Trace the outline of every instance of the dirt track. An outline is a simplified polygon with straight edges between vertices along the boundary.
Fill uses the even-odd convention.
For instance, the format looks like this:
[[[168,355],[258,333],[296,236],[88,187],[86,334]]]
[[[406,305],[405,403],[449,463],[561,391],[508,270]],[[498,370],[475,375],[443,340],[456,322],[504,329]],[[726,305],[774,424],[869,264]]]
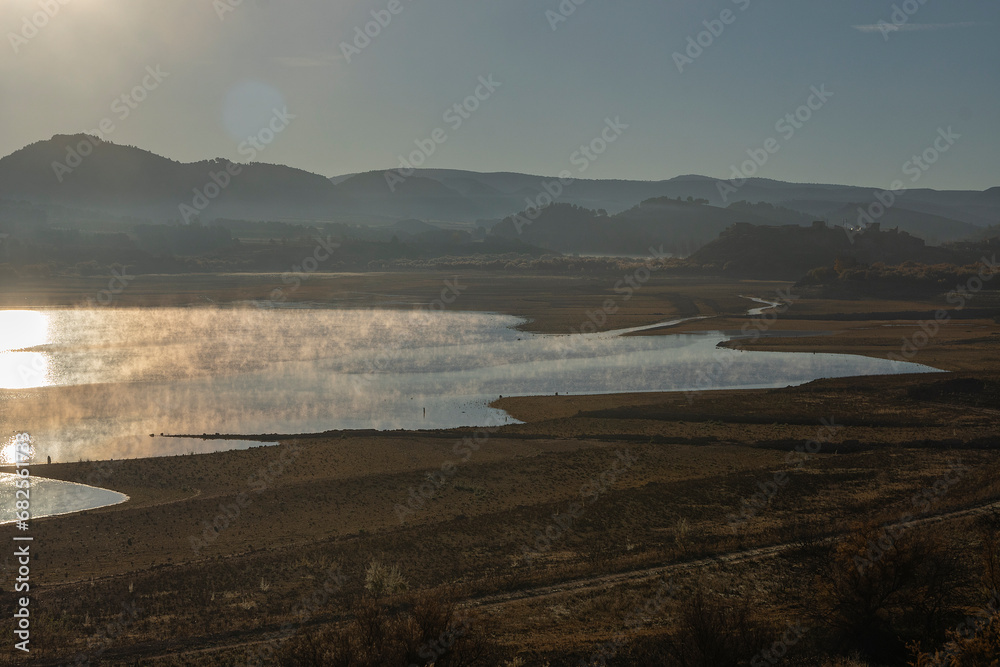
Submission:
[[[846,535],[842,533],[806,542],[792,542],[732,552],[656,567],[566,581],[555,585],[547,585],[513,592],[466,599],[459,603],[459,607],[497,611],[510,604],[530,599],[535,600],[598,590],[605,591],[617,586],[640,583],[675,573],[720,564],[734,564],[768,559],[807,545],[831,544]],[[200,646],[192,647],[190,640],[166,640],[133,645],[125,649],[108,651],[102,657],[118,659],[139,659],[155,661],[164,659],[188,658],[223,651],[230,651],[269,644],[276,639],[260,639],[261,631],[231,633],[203,638]],[[973,507],[931,515],[888,525],[893,528],[925,525],[985,514],[991,509],[1000,508],[1000,498]],[[308,628],[321,624],[317,622],[307,622],[298,629]],[[45,665],[59,665],[60,661],[38,663]],[[279,627],[268,630],[277,634]]]

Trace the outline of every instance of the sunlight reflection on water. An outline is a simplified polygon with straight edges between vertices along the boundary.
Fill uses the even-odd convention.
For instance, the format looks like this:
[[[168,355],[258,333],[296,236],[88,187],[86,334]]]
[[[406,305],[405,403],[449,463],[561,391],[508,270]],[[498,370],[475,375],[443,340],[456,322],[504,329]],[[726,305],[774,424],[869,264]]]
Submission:
[[[128,496],[117,492],[85,485],[31,476],[30,498],[31,518],[38,518],[80,511],[122,503],[128,500]],[[15,474],[0,473],[0,525],[13,522],[15,518],[15,481],[22,478]]]
[[[49,373],[48,360],[45,354],[22,350],[44,345],[49,342],[50,314],[38,311],[15,310],[11,311],[0,311],[0,389],[23,389],[47,386],[49,382]]]
[[[341,429],[426,429],[503,424],[510,417],[488,405],[499,396],[778,387],[829,377],[934,371],[926,366],[849,355],[743,352],[715,347],[728,336],[721,333],[626,337],[604,334],[567,336],[535,335],[517,331],[518,318],[485,313],[378,310],[213,308],[49,310],[43,316],[0,313],[0,321],[19,318],[31,332],[8,336],[15,344],[36,343],[31,349],[1,354],[35,354],[45,357],[44,383],[29,386],[8,382],[15,391],[0,391],[0,431],[26,430],[34,436],[39,456],[59,461],[157,456],[247,446],[220,440],[203,441],[201,446],[158,434],[289,434]]]

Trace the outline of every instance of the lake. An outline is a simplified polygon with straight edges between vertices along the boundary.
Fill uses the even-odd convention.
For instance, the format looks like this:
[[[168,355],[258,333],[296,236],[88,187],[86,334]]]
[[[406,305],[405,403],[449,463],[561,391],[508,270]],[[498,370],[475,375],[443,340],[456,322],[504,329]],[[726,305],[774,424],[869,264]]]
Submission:
[[[61,309],[0,312],[0,425],[7,434],[24,431],[32,435],[39,460],[67,461],[171,455],[250,446],[261,443],[163,438],[159,434],[289,434],[341,429],[425,429],[510,423],[510,416],[487,405],[500,396],[782,387],[827,377],[934,371],[927,366],[848,355],[734,351],[715,347],[730,336],[720,333],[624,337],[615,332],[559,336],[528,334],[516,329],[524,320],[490,313],[304,308],[267,308],[245,303],[237,307],[117,309]]]
[[[120,493],[85,485],[32,476],[30,489],[31,517],[37,518],[64,514],[117,504],[127,501],[129,497]],[[15,481],[22,478],[12,474],[0,473],[0,512],[0,524],[15,522]]]

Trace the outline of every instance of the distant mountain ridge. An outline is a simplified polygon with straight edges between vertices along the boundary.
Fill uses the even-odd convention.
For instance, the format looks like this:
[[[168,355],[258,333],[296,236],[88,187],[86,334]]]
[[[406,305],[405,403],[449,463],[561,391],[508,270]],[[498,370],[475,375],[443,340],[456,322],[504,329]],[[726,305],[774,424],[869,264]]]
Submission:
[[[867,208],[877,201],[876,196],[884,188],[807,183],[793,183],[752,177],[724,199],[720,189],[720,183],[736,186],[733,182],[697,175],[684,175],[661,181],[597,180],[577,179],[564,189],[557,201],[596,210],[603,209],[613,214],[622,212],[643,201],[660,197],[706,199],[711,206],[725,207],[738,201],[761,202],[796,210],[815,219],[826,218],[833,224],[858,224],[859,207]],[[981,227],[1000,222],[1000,186],[983,191],[940,191],[928,189],[906,190],[895,206]],[[413,176],[433,179],[459,191],[455,183],[473,181],[501,194],[519,211],[537,199],[556,178],[508,172],[485,173],[447,169],[416,169]],[[332,182],[342,182],[346,177],[333,177]],[[844,207],[852,204],[856,207],[845,212]],[[509,209],[500,216],[512,215],[513,211]],[[846,219],[834,219],[835,214],[843,215]]]
[[[139,148],[98,141],[84,135],[58,135],[49,140],[36,142],[0,159],[0,201],[0,224],[6,211],[15,211],[25,220],[114,216],[154,222],[190,222],[195,216],[205,223],[218,218],[269,221],[390,225],[408,219],[490,228],[504,218],[552,203],[576,205],[627,229],[632,240],[625,244],[620,234],[609,232],[589,213],[554,212],[527,233],[526,242],[545,239],[552,249],[607,243],[604,252],[645,239],[665,240],[692,248],[708,241],[731,223],[802,224],[821,218],[833,224],[857,224],[860,209],[872,206],[879,189],[836,185],[787,183],[765,179],[750,179],[723,200],[719,180],[691,174],[661,181],[577,180],[563,186],[555,178],[510,172],[483,173],[449,169],[420,169],[389,187],[385,172],[377,171],[329,178],[291,167],[264,163],[236,164],[222,158],[183,164]],[[883,228],[896,226],[936,242],[975,236],[979,228],[1000,223],[1000,186],[984,191],[908,190],[882,218]],[[688,207],[689,199],[708,202]],[[580,238],[594,233],[594,242]],[[734,205],[737,200],[756,203]]]
[[[0,198],[87,209],[122,216],[133,216],[158,221],[181,221],[184,217],[183,205],[198,211],[199,195],[207,204],[204,211],[214,217],[239,218],[249,214],[265,220],[277,215],[283,218],[306,218],[323,214],[341,202],[335,186],[323,177],[290,167],[260,163],[237,165],[222,159],[183,164],[141,149],[105,142],[83,135],[57,135],[50,140],[32,144],[0,160]]]

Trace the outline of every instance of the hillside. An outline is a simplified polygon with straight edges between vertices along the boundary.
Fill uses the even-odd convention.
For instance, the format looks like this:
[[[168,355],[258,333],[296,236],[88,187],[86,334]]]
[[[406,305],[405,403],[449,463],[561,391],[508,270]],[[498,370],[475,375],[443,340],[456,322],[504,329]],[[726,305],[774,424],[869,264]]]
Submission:
[[[797,211],[812,219],[825,219],[837,224],[843,222],[834,213],[846,206],[863,202],[866,207],[876,201],[875,195],[885,187],[785,182],[761,178],[751,178],[741,184],[694,174],[678,176],[670,179],[645,181],[576,179],[564,191],[557,201],[595,209],[604,209],[613,214],[625,211],[640,201],[659,197],[704,199],[714,206],[725,207],[737,201],[763,202]],[[1000,186],[984,191],[940,191],[928,189],[906,190],[904,208],[979,226],[1000,222]],[[416,169],[414,175],[432,178],[461,191],[453,183],[473,181],[509,197],[508,209],[497,215],[504,216],[526,208],[525,198],[533,200],[544,191],[544,183],[554,181],[552,177],[505,172],[489,173],[444,169]],[[720,192],[720,183],[736,189],[724,198]]]
[[[718,239],[706,245],[690,257],[690,263],[742,277],[766,279],[797,280],[814,268],[834,265],[839,262],[866,264],[882,263],[891,265],[912,262],[928,264],[964,262],[957,252],[945,248],[927,246],[923,240],[897,230],[884,231],[874,226],[852,237],[841,227],[830,227],[818,222],[811,227],[788,226],[756,226],[748,224],[738,224],[724,231]]]
[[[557,204],[544,208],[534,222],[524,214],[507,218],[493,227],[493,234],[509,238],[520,238],[528,243],[565,253],[647,255],[650,247],[663,247],[666,252],[684,257],[716,237],[720,232],[737,222],[768,223],[768,219],[737,209],[723,209],[704,204],[664,198],[649,199],[626,211],[612,216],[570,204]]]
[[[337,185],[338,193],[344,198],[340,213],[351,213],[360,217],[394,219],[419,218],[438,220],[474,220],[482,215],[482,207],[459,192],[438,181],[429,178],[414,176],[396,181],[390,186],[383,172],[369,172],[348,178]]]
[[[945,217],[924,211],[908,209],[905,202],[889,208],[877,219],[883,229],[897,228],[912,235],[917,236],[934,245],[952,241],[974,238],[981,234],[981,228],[973,224],[952,218]],[[867,208],[871,203],[864,204],[849,204],[828,213],[826,218],[835,224],[843,223],[849,226],[858,226],[859,208]],[[870,224],[863,217],[860,226]]]
[[[334,185],[323,177],[290,167],[258,163],[235,165],[227,160],[209,160],[186,164],[167,159],[141,149],[104,142],[82,135],[57,135],[50,140],[30,145],[0,160],[0,198],[91,210],[112,215],[141,217],[158,221],[183,220],[181,205],[189,206],[206,220],[221,217],[259,219],[322,219],[343,202]],[[67,152],[83,146],[78,162]],[[198,201],[198,192],[205,199]]]
[[[679,248],[695,248],[732,222],[795,224],[821,219],[836,223],[857,220],[857,207],[874,203],[878,188],[781,182],[754,178],[739,185],[695,174],[657,181],[573,179],[560,185],[556,178],[509,172],[490,173],[445,169],[419,169],[390,188],[383,170],[328,178],[291,167],[260,163],[236,164],[222,158],[184,164],[135,147],[102,142],[84,135],[57,135],[48,140],[36,142],[0,159],[0,200],[21,203],[4,209],[19,220],[44,218],[54,222],[101,221],[109,216],[139,219],[155,223],[192,221],[197,213],[204,224],[220,218],[267,221],[390,224],[401,219],[413,218],[472,226],[498,220],[532,207],[555,203],[606,211],[625,227],[628,242],[602,232],[599,225],[590,230],[614,245],[587,244],[587,252],[633,252],[650,237],[662,239],[666,219],[668,241]],[[884,216],[883,227],[896,226],[931,241],[955,240],[975,235],[976,229],[1000,222],[1000,187],[981,192],[912,190]],[[673,209],[654,212],[652,223],[636,202],[699,199],[718,210]],[[580,246],[555,239],[555,247]]]

